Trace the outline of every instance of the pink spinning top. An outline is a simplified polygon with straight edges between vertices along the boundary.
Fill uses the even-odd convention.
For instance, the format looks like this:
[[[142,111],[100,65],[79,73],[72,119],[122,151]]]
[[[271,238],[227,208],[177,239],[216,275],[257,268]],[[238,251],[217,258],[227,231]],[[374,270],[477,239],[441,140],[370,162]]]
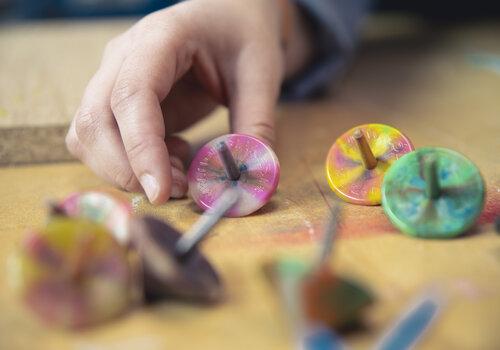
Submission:
[[[190,193],[195,202],[204,210],[210,209],[226,188],[232,187],[238,189],[239,198],[235,205],[225,215],[231,217],[239,217],[248,215],[256,211],[266,204],[274,193],[279,181],[280,168],[278,160],[272,149],[263,142],[252,136],[240,134],[227,134],[213,140],[201,148],[191,163],[188,174],[189,186]]]

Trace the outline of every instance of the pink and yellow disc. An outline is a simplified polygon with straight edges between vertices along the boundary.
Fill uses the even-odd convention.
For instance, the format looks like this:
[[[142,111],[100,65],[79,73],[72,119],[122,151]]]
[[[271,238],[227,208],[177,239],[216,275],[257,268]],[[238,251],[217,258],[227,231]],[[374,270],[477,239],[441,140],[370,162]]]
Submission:
[[[255,137],[242,134],[228,134],[214,139],[202,147],[193,160],[188,171],[189,191],[192,198],[203,210],[210,209],[227,187],[233,187],[239,189],[239,200],[225,215],[231,217],[239,217],[249,215],[264,206],[270,199],[275,191],[279,181],[280,169],[277,157],[270,147]],[[226,171],[219,150],[221,143],[226,145],[240,174],[238,180],[231,180]]]
[[[54,217],[43,230],[31,232],[25,241],[15,261],[15,267],[11,268],[12,277],[16,282],[15,286],[29,308],[43,320],[52,325],[74,328],[90,326],[117,316],[129,308],[135,301],[136,291],[140,288],[128,260],[127,251],[113,239],[105,227],[88,220]]]
[[[125,244],[129,243],[129,222],[133,212],[132,207],[129,202],[124,199],[112,195],[107,193],[96,191],[90,191],[88,192],[74,193],[65,198],[58,204],[58,208],[67,216],[75,218],[84,218],[104,225],[120,243]]]
[[[381,188],[384,175],[393,162],[414,149],[412,144],[406,136],[396,129],[390,126],[382,124],[365,124],[350,129],[338,138],[329,150],[326,162],[326,173],[328,182],[332,190],[342,199],[347,202],[364,205],[379,205],[381,201]]]

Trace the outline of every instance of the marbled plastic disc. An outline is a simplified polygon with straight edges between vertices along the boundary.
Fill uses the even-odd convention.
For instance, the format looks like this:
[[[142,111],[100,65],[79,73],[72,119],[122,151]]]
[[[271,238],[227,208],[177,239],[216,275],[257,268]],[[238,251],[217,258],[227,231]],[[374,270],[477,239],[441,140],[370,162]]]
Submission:
[[[259,209],[267,203],[275,191],[279,181],[280,168],[278,160],[271,148],[261,141],[252,136],[240,134],[228,134],[217,138],[202,147],[191,163],[188,174],[189,188],[192,199],[204,210],[209,209],[224,191],[229,186],[239,189],[240,200],[225,214],[230,217],[239,217],[251,214]],[[227,176],[222,162],[217,151],[217,147],[221,141],[225,142],[230,151],[241,174],[240,178],[235,181],[230,180]]]
[[[53,218],[43,230],[30,233],[16,259],[16,268],[10,272],[16,275],[12,277],[17,283],[17,289],[28,306],[32,310],[43,320],[52,325],[74,328],[89,326],[114,317],[128,309],[137,295],[136,281],[128,262],[126,250],[120,246],[103,226],[86,220],[59,217]]]
[[[346,132],[337,139],[330,149],[326,161],[326,173],[328,182],[332,190],[342,199],[347,202],[364,205],[379,205],[381,201],[381,185],[385,173],[392,163],[405,154],[413,150],[413,145],[407,137],[395,128],[382,124],[365,124],[353,128]],[[372,151],[378,162],[375,168],[367,169],[364,165],[361,154],[354,136],[355,130],[361,130],[365,136]]]
[[[484,202],[484,183],[478,168],[469,160],[457,152],[448,149],[427,147],[406,155],[396,162],[387,173],[384,180],[382,190],[382,200],[384,211],[395,226],[409,235],[426,238],[444,238],[453,237],[465,231],[473,225],[482,210]],[[428,198],[425,191],[426,183],[423,174],[423,166],[425,159],[430,156],[436,158],[436,167],[437,177],[441,194],[437,199]]]
[[[117,198],[107,193],[94,191],[74,193],[61,201],[57,206],[68,216],[78,218],[86,218],[97,223],[105,225],[119,242],[125,244],[129,242],[129,222],[133,212],[132,208],[129,202]]]

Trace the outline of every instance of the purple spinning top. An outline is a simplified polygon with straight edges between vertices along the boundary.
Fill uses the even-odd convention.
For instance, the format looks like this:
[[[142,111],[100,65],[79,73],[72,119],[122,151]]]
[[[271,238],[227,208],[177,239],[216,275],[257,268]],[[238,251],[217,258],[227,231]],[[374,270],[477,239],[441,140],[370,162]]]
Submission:
[[[264,206],[269,200],[275,191],[278,184],[280,171],[278,159],[272,149],[263,142],[252,136],[240,134],[227,134],[213,140],[201,148],[193,160],[188,172],[189,190],[194,201],[204,210],[211,208],[215,202],[227,188],[232,187],[239,191],[239,200],[225,215],[231,217],[239,217],[249,215]]]

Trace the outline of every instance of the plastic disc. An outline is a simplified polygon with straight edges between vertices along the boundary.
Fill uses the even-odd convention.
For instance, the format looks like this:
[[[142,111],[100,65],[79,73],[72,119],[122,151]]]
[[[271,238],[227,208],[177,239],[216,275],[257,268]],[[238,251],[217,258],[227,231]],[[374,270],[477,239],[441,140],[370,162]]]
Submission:
[[[384,180],[382,190],[382,196],[384,211],[395,226],[409,235],[426,238],[446,238],[458,235],[471,227],[482,210],[484,202],[484,183],[478,168],[469,160],[457,152],[443,148],[433,148],[429,147],[420,149],[405,156],[395,163],[387,173]],[[426,181],[423,174],[424,161],[431,155],[436,161],[436,175],[440,190],[440,195],[435,199],[429,198],[426,194]]]
[[[53,218],[42,231],[31,232],[25,241],[17,259],[16,275],[17,287],[28,307],[47,323],[72,328],[90,326],[118,315],[130,307],[138,290],[137,281],[129,264],[126,250],[118,244],[103,226],[86,220],[67,218]]]
[[[328,182],[332,190],[342,199],[347,202],[364,205],[379,205],[381,201],[381,185],[385,173],[392,163],[405,154],[413,150],[413,146],[408,138],[398,130],[390,126],[382,124],[364,124],[351,129],[337,139],[329,151],[326,162],[326,173]],[[364,165],[360,151],[354,136],[356,130],[361,130],[365,136],[372,152],[378,161],[374,169],[367,169]]]
[[[142,261],[144,276],[144,290],[146,299],[150,301],[164,298],[170,296],[202,302],[217,302],[223,297],[224,288],[218,274],[209,262],[196,247],[184,257],[177,257],[175,250],[176,243],[181,238],[181,234],[167,223],[153,217],[147,216],[142,218],[133,219],[131,224],[132,242],[138,251]]]
[[[57,206],[63,211],[66,216],[78,218],[85,218],[95,222],[105,225],[120,243],[125,244],[129,242],[129,222],[133,212],[132,208],[129,202],[116,198],[110,194],[94,191],[75,193],[62,200]]]
[[[188,172],[189,188],[190,193],[195,202],[204,210],[211,208],[213,204],[229,185],[238,189],[240,198],[236,204],[225,215],[231,217],[239,217],[248,215],[258,210],[268,202],[274,193],[279,181],[280,168],[278,160],[272,149],[263,142],[252,136],[240,134],[228,134],[217,138],[202,147],[193,160]],[[228,178],[216,147],[223,141],[226,144],[241,174],[238,180],[233,181]]]

